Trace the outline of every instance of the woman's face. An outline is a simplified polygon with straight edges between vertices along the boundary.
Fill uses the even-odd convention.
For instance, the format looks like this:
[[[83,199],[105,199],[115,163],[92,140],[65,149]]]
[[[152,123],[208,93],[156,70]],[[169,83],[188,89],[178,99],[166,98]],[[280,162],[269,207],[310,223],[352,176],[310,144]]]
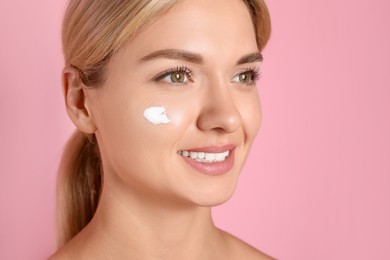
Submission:
[[[142,197],[157,196],[162,200],[172,200],[206,206],[217,205],[227,200],[233,192],[240,172],[260,125],[261,114],[258,93],[255,83],[260,65],[261,58],[257,47],[255,34],[250,15],[242,0],[227,1],[221,0],[184,0],[142,28],[141,32],[112,58],[107,68],[107,80],[102,88],[89,89],[87,94],[97,129],[96,133],[102,155],[105,174],[105,188],[118,190]],[[150,107],[164,107],[170,122],[163,124],[153,124],[144,117],[144,110]],[[193,157],[201,158],[205,156],[211,161],[201,162],[191,159],[191,151]]]

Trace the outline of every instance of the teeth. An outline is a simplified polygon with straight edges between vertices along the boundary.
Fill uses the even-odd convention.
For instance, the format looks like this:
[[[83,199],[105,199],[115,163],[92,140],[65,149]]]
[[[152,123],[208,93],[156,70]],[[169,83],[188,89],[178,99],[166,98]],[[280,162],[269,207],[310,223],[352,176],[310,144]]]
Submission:
[[[216,157],[216,154],[208,153],[207,154],[205,157],[206,160],[209,161],[214,161]]]
[[[195,152],[190,152],[190,156],[192,159],[196,159],[198,156],[196,155],[199,155]]]
[[[215,155],[215,159],[216,161],[220,161],[224,159],[226,156],[225,157],[223,153],[220,153]]]
[[[226,151],[222,153],[213,153],[185,151],[178,151],[178,155],[179,154],[185,157],[188,157],[196,161],[201,162],[219,162],[223,161],[228,157],[229,153],[229,151]]]

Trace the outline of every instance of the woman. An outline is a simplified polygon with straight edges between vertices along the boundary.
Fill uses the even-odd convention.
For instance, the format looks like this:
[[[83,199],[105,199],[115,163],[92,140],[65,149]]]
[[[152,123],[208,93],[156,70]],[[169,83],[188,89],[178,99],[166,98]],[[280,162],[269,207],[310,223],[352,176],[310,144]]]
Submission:
[[[260,125],[260,106],[256,85],[262,60],[261,51],[269,38],[270,24],[268,12],[262,0],[127,0],[70,0],[63,24],[63,46],[66,64],[63,73],[63,91],[68,114],[78,129],[67,145],[60,168],[59,187],[59,242],[60,250],[49,259],[272,259],[231,235],[214,226],[210,207],[221,204],[230,198],[235,188],[237,179]]]

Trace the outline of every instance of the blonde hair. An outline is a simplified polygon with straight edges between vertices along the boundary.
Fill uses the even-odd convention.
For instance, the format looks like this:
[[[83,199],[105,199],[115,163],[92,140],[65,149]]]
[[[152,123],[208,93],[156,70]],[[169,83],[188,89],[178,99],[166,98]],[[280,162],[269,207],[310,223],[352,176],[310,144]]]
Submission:
[[[132,38],[141,27],[161,13],[173,6],[178,0],[69,0],[63,21],[62,36],[63,51],[66,65],[77,69],[82,82],[87,86],[94,87],[99,86],[105,79],[105,66],[113,55],[128,41]],[[95,136],[86,134],[76,130],[68,142],[65,148],[59,170],[57,194],[58,212],[57,210],[58,247],[60,247],[82,230],[91,220],[97,207],[103,180],[103,174],[99,149]],[[268,10],[263,0],[243,0],[251,15],[257,38],[257,44],[260,51],[264,48],[270,36],[271,27]]]

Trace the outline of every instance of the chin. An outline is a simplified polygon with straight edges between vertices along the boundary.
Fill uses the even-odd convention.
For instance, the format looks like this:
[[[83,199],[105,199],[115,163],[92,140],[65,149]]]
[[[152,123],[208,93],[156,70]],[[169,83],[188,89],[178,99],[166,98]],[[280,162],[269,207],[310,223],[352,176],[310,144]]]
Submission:
[[[207,192],[201,193],[203,194],[198,194],[192,198],[192,202],[197,205],[205,207],[212,207],[220,205],[226,202],[233,196],[235,189],[235,184],[234,187],[227,188],[216,190],[218,191]]]
[[[225,203],[226,202],[232,197],[230,196],[222,198],[217,198],[213,200],[201,201],[203,202],[198,203],[199,206],[208,207],[215,207]]]

